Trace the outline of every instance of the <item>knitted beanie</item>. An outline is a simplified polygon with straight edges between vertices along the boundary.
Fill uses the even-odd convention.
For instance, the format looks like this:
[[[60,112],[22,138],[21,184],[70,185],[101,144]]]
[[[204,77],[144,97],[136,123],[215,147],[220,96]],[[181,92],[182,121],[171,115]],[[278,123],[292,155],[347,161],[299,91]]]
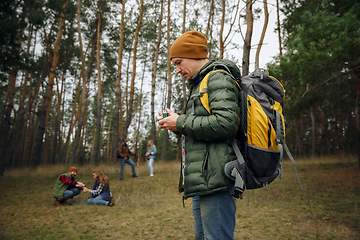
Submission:
[[[73,166],[71,168],[70,166],[69,172],[77,172],[77,168]]]
[[[172,45],[170,49],[169,59],[170,58],[171,59],[175,57],[183,58],[198,59],[202,59],[207,58],[207,40],[205,36],[199,32],[197,31],[188,31],[183,34],[178,38],[175,41]]]

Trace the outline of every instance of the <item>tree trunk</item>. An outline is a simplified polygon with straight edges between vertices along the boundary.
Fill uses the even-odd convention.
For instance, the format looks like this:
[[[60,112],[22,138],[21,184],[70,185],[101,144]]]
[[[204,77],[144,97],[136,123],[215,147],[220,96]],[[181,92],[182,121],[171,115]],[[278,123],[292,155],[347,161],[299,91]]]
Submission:
[[[183,96],[182,103],[182,109],[181,107],[182,113],[185,113],[186,104],[187,100],[186,89],[186,79],[182,77],[181,79],[182,87],[182,92]],[[184,5],[183,18],[183,22],[182,33],[185,33],[186,29],[186,5],[187,1],[185,0],[184,1]],[[179,157],[179,153],[181,150],[180,145],[181,147],[181,136],[179,136],[177,135],[177,160]],[[210,16],[211,14],[211,9],[210,11]],[[207,35],[207,33],[205,34]],[[207,38],[207,36],[205,37]],[[155,131],[154,132],[155,134]],[[154,138],[155,140],[155,137]]]
[[[328,153],[326,138],[327,140],[327,132],[328,126],[326,118],[324,112],[323,112],[321,107],[317,104],[315,104],[315,106],[320,115],[321,119],[321,125],[320,142],[320,151],[321,157],[322,157]]]
[[[53,159],[54,159],[54,163],[61,163],[62,157],[61,159],[62,149],[62,145],[63,141],[62,140],[62,136],[60,126],[62,118],[63,112],[62,113],[61,108],[63,97],[64,87],[66,72],[66,70],[63,70],[63,74],[61,80],[61,90],[57,84],[58,93],[57,98],[58,98],[57,109],[57,115],[58,116],[54,117],[56,122],[55,127],[55,139],[53,147],[54,151],[52,155]]]
[[[32,136],[34,135],[34,115],[31,113],[35,112],[36,107],[38,98],[38,94],[40,89],[40,86],[42,82],[43,76],[42,77],[42,73],[41,76],[37,83],[37,84],[35,88],[34,94],[32,94],[32,91],[29,91],[29,100],[26,112],[27,120],[28,124],[26,132],[26,138],[25,143],[23,160],[24,166],[29,166],[30,164],[30,159],[32,154],[33,146]]]
[[[128,62],[127,61],[126,76],[126,80],[124,94],[124,99],[125,100],[121,101],[121,106],[120,111],[122,111],[122,102],[125,101],[125,120],[128,115],[129,111],[129,101],[128,96],[129,94],[128,89],[129,81],[129,77],[131,57],[131,51],[129,51]],[[120,122],[119,135],[121,136],[121,140],[122,139],[127,137],[127,131],[124,135],[124,128],[123,117],[124,113],[122,114],[120,114]]]
[[[138,125],[136,131],[134,135],[135,135],[135,143],[134,152],[137,153],[138,147],[139,137],[141,121],[142,106],[143,90],[143,83],[145,75],[146,67],[146,58],[144,61],[144,66],[142,72],[143,74],[141,79],[141,83],[139,105],[139,112]],[[145,51],[147,52],[147,48]]]
[[[59,20],[59,25],[58,30],[57,37],[54,43],[54,49],[53,47],[54,56],[52,62],[52,66],[50,72],[49,79],[49,83],[48,83],[46,92],[43,99],[43,105],[40,111],[40,116],[38,128],[35,140],[35,145],[31,160],[31,166],[34,167],[40,165],[41,161],[42,152],[43,144],[43,136],[47,127],[47,120],[51,105],[52,99],[52,95],[54,80],[56,76],[56,69],[58,64],[59,58],[59,46],[62,36],[63,29],[65,21],[65,15],[63,11]],[[65,10],[69,3],[68,1],[64,4],[63,9]],[[49,59],[50,57],[50,51],[49,53]]]
[[[81,144],[81,132],[83,127],[85,123],[84,118],[85,120],[86,108],[86,104],[87,90],[86,86],[87,82],[87,73],[85,70],[85,56],[83,52],[82,40],[81,35],[80,20],[81,0],[77,0],[77,25],[79,41],[79,46],[81,61],[81,75],[83,79],[82,85],[82,89],[81,98],[79,105],[79,113],[80,113],[74,140],[73,143],[73,147],[71,155],[69,161],[69,165],[72,165],[79,162],[79,149],[78,149]]]
[[[219,36],[220,34],[219,45],[220,45],[219,48],[220,48],[219,53],[219,58],[220,60],[223,59],[224,51],[224,44],[223,35],[225,20],[225,13],[226,15],[225,6],[226,8],[225,0],[222,0],[222,14],[220,27],[220,31]]]
[[[11,119],[11,114],[13,110],[14,100],[15,88],[15,84],[19,66],[17,65],[12,65],[10,73],[8,86],[2,115],[4,117],[1,122],[0,131],[1,135],[0,140],[0,155],[2,158],[0,161],[0,176],[3,176],[5,167],[5,161],[8,159],[6,154],[8,146],[10,133]],[[14,48],[14,54],[19,57],[20,51],[20,46],[22,42],[22,36],[24,31],[23,27],[19,32],[19,37],[17,43],[18,47]]]
[[[211,20],[213,16],[214,0],[211,0],[211,2],[210,6],[208,19],[206,31],[205,37],[208,39],[208,36],[210,29]]]
[[[156,81],[157,69],[159,53],[160,46],[162,37],[161,36],[162,31],[161,30],[162,26],[163,10],[163,0],[161,0],[160,4],[161,4],[159,20],[158,30],[158,37],[156,45],[155,54],[154,59],[152,76],[151,87],[151,126],[152,126],[151,130],[152,134],[152,138],[154,142],[155,145],[157,145],[155,119],[157,115],[155,111],[155,91],[156,87],[155,85]]]
[[[282,47],[281,32],[280,15],[280,13],[279,0],[276,0],[276,4],[277,16],[277,25],[279,44],[279,55],[281,58],[282,54]]]
[[[262,47],[264,38],[266,33],[269,17],[268,9],[267,4],[267,0],[263,0],[264,6],[264,14],[265,16],[263,28],[260,40],[259,39],[259,44],[256,52],[255,63],[255,68],[259,68],[259,59],[261,48]]]
[[[315,158],[315,141],[316,143],[315,134],[316,136],[315,131],[315,119],[313,107],[310,108],[311,124],[311,150],[312,158]]]
[[[97,28],[97,81],[98,85],[97,104],[97,112],[96,125],[95,123],[96,129],[96,133],[94,141],[94,150],[92,153],[90,163],[91,166],[94,166],[96,161],[99,159],[100,145],[100,140],[101,130],[100,132],[101,125],[102,103],[102,93],[101,72],[101,68],[100,64],[101,58],[100,54],[101,52],[101,47],[100,43],[102,18],[101,1],[99,1],[98,25]]]
[[[171,66],[171,62],[169,58],[168,57],[167,64],[167,70],[168,68],[167,75],[168,82],[167,101],[167,108],[171,109],[170,108],[171,103],[172,81]],[[166,160],[166,157],[168,149],[169,138],[169,134],[167,129],[164,129],[163,135],[163,139],[161,155],[161,160]],[[168,11],[167,30],[167,51],[169,55],[170,49],[170,4],[170,0],[168,0]]]
[[[123,137],[127,136],[128,128],[130,125],[132,119],[133,111],[134,94],[135,86],[136,69],[137,49],[138,41],[140,32],[142,25],[143,11],[144,1],[140,0],[140,11],[138,24],[136,29],[134,41],[133,56],[133,68],[131,82],[130,96],[129,105],[129,110],[124,126]]]
[[[246,0],[246,15],[247,29],[246,33],[245,38],[243,49],[242,69],[242,76],[247,76],[249,73],[250,53],[251,47],[251,43],[253,28],[253,18],[252,7],[253,3],[252,0]]]
[[[24,150],[25,137],[24,136],[26,130],[26,126],[25,115],[26,114],[25,103],[27,89],[27,85],[29,78],[29,73],[27,68],[24,73],[24,81],[21,87],[20,91],[20,95],[19,108],[15,118],[13,144],[12,158],[11,162],[13,167],[21,166],[23,158]],[[26,53],[27,59],[29,59],[32,35],[33,30],[33,26],[31,23],[29,26],[29,30],[27,42],[27,48]],[[26,62],[26,66],[28,67],[28,62]]]
[[[349,64],[349,68],[352,70],[351,73],[351,77],[354,82],[354,84],[356,91],[355,111],[355,120],[357,135],[356,133],[358,146],[357,148],[358,154],[359,170],[360,168],[360,65]]]
[[[69,147],[70,138],[72,134],[75,124],[78,120],[78,118],[76,112],[76,106],[78,101],[79,101],[81,86],[81,75],[80,75],[78,84],[77,89],[74,100],[74,103],[72,107],[72,112],[70,120],[70,126],[68,130],[68,132],[65,143],[62,150],[61,160],[64,164],[65,163],[67,162]],[[73,120],[74,118],[75,116],[75,120]]]
[[[187,2],[188,1],[184,0],[183,9],[183,22],[182,29],[182,33],[185,33],[186,25],[185,26],[186,20],[186,8]]]
[[[112,121],[112,112],[110,112],[109,120],[108,137],[108,138],[106,146],[106,158],[108,162],[110,161],[111,165],[113,160],[111,149],[112,150],[110,143],[111,141],[111,131],[112,133],[111,129],[112,125],[111,127]]]
[[[112,162],[114,161],[112,160],[117,158],[116,154],[116,150],[118,146],[120,129],[122,129],[122,118],[123,117],[119,118],[119,113],[121,117],[122,115],[122,111],[121,90],[121,74],[123,51],[124,38],[125,14],[125,6],[126,0],[122,0],[121,22],[120,27],[119,47],[118,58],[118,75],[116,81],[116,89],[115,110],[114,124],[113,139],[112,152],[110,161]],[[119,112],[120,109],[120,114]]]

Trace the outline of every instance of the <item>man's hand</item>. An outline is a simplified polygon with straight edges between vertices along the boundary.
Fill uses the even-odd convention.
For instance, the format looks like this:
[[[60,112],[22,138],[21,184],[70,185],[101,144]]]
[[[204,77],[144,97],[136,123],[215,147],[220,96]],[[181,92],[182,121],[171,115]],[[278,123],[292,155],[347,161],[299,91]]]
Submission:
[[[159,122],[160,128],[164,128],[174,132],[175,131],[177,131],[176,124],[177,118],[178,120],[179,115],[175,113],[169,109],[167,107],[166,112],[167,112],[169,116],[163,119],[157,121]],[[160,117],[162,114],[162,112],[160,111],[158,113]]]
[[[81,182],[77,182],[77,185],[79,185],[79,187],[84,187],[86,185]]]

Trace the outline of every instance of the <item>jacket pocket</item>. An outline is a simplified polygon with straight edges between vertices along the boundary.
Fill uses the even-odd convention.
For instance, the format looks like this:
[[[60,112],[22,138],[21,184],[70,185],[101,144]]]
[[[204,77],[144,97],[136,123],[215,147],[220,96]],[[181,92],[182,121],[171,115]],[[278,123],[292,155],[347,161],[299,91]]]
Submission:
[[[208,164],[209,152],[207,149],[206,153],[204,161],[203,160],[202,170],[204,181],[204,185],[207,185],[207,180],[208,168]]]

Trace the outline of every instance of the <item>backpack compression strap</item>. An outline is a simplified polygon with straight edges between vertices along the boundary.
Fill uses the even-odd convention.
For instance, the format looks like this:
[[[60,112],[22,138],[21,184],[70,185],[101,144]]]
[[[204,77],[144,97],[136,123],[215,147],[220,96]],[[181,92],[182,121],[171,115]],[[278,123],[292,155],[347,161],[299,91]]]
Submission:
[[[276,124],[276,135],[277,135],[276,139],[276,143],[280,148],[280,162],[279,160],[280,167],[279,178],[281,179],[284,175],[283,166],[282,168],[283,150],[283,143],[284,139],[280,139],[281,134],[280,125],[281,127],[280,121],[282,121],[282,119],[279,112],[275,110],[274,109],[275,114]]]
[[[287,146],[287,144],[285,144],[285,150],[287,154],[291,161],[292,161],[295,173],[299,184],[300,190],[302,190],[302,187],[298,174],[295,162],[292,155],[291,154]]]

